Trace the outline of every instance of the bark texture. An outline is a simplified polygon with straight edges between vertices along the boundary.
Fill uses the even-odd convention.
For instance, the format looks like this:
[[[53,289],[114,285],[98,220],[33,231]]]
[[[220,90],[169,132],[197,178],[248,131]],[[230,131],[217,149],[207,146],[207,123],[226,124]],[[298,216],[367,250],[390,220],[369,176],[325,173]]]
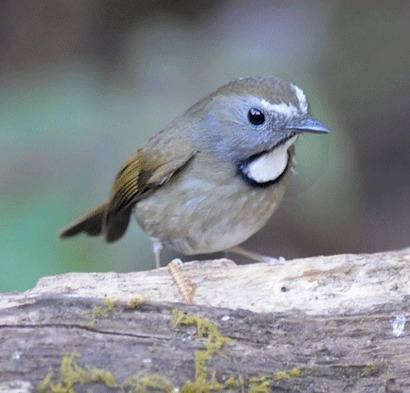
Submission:
[[[188,263],[183,272],[196,284],[195,305],[183,305],[166,268],[152,271],[125,274],[107,273],[74,273],[42,279],[35,288],[24,293],[4,294],[0,296],[0,392],[166,392],[181,391],[186,393],[220,391],[251,392],[410,392],[410,338],[407,321],[410,316],[410,249],[367,255],[343,255],[292,260],[280,265],[258,264],[239,266],[228,260]]]

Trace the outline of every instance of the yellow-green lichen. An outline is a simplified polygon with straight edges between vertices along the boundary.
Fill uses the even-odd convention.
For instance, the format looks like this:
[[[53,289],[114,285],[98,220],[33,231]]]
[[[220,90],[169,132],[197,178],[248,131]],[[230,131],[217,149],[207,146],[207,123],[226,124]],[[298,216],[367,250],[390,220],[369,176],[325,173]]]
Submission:
[[[380,371],[381,366],[373,363],[370,363],[365,366],[363,371],[361,374],[362,377],[365,377],[370,376],[376,374]]]
[[[176,390],[173,385],[167,378],[157,374],[151,374],[153,375],[141,376],[137,375],[127,378],[123,384],[123,386],[127,393],[172,393]]]
[[[241,387],[242,389],[240,390],[245,390],[243,389],[244,385],[244,382],[243,377],[239,377],[237,378],[231,375],[224,381],[224,384],[225,388],[229,389],[233,389]]]
[[[195,351],[195,380],[184,382],[178,390],[168,378],[158,374],[143,375],[135,374],[127,378],[121,388],[128,393],[172,393],[176,391],[183,393],[205,393],[218,392],[226,390],[238,390],[245,391],[245,387],[249,393],[268,393],[273,383],[279,383],[294,378],[302,377],[303,373],[298,366],[285,371],[277,371],[273,374],[263,375],[245,379],[241,376],[227,375],[222,382],[217,380],[215,370],[209,369],[208,364],[212,358],[224,348],[230,339],[222,335],[216,325],[209,320],[203,317],[186,313],[175,308],[172,312],[172,321],[175,326],[192,326],[196,328],[195,338],[203,340],[204,348]],[[79,384],[83,385],[95,383],[100,383],[109,388],[119,388],[112,373],[106,370],[79,366],[75,359],[79,354],[73,353],[63,357],[61,362],[59,379],[54,380],[51,370],[45,377],[38,387],[39,393],[76,393],[75,385]],[[103,306],[98,306],[93,317],[98,318],[105,318],[115,309],[115,303],[110,299],[106,299]],[[368,364],[362,373],[365,375],[370,375],[377,372],[378,368],[372,364]],[[131,300],[130,308],[137,308],[142,304],[140,298]]]
[[[225,384],[218,382],[216,378],[216,372],[212,370],[212,375],[210,379],[208,378],[203,379],[202,377],[197,379],[193,382],[189,381],[182,386],[180,390],[181,393],[201,393],[218,392],[226,389]]]
[[[277,382],[280,382],[285,381],[292,378],[300,378],[303,374],[302,370],[297,367],[295,367],[287,371],[278,371],[273,374],[273,380]]]
[[[136,310],[140,309],[142,305],[146,303],[147,301],[141,298],[135,297],[136,298],[132,298],[127,304],[125,308],[131,310]]]
[[[286,371],[280,370],[272,374],[268,375],[262,375],[257,377],[253,377],[249,379],[249,393],[269,393],[272,383],[275,382],[279,383],[294,378],[300,378],[303,374],[302,370],[296,366],[291,369]]]
[[[50,371],[39,385],[38,388],[39,393],[76,393],[75,385],[79,384],[84,385],[94,383],[104,384],[107,388],[114,388],[118,386],[112,373],[106,370],[94,368],[82,367],[74,360],[81,355],[74,353],[66,355],[62,357],[60,368],[60,374],[57,382],[53,382],[53,373]]]
[[[105,305],[106,309],[108,312],[112,312],[114,310],[115,306],[115,301],[113,299],[109,298],[105,298],[103,301],[104,305]]]
[[[286,371],[278,371],[273,374],[260,376],[251,378],[246,382],[242,376],[235,377],[230,375],[224,382],[218,382],[215,375],[215,371],[208,370],[207,365],[210,360],[229,342],[228,338],[222,335],[216,325],[205,318],[198,316],[185,313],[177,308],[172,311],[172,319],[175,326],[196,326],[196,338],[201,339],[205,339],[204,345],[204,349],[195,352],[195,380],[186,382],[180,389],[180,393],[206,393],[220,391],[227,389],[239,389],[244,390],[245,384],[249,386],[249,393],[268,393],[273,382],[280,382],[295,378],[300,378],[303,374],[302,369],[295,367]]]
[[[230,340],[221,334],[217,326],[207,319],[196,315],[187,314],[178,309],[173,309],[172,314],[172,318],[174,326],[196,326],[196,338],[201,339],[205,339],[204,345],[205,349],[196,351],[195,354],[195,380],[186,382],[180,389],[181,393],[207,393],[211,391],[218,391],[223,390],[225,386],[216,380],[215,373],[211,379],[207,368],[207,364],[217,352],[221,350]]]
[[[272,382],[272,378],[268,376],[263,376],[259,377],[255,377],[250,379],[249,381],[249,385],[250,389],[249,388],[249,393],[269,393]]]
[[[288,371],[288,373],[290,378],[299,378],[303,376],[303,373],[301,369],[297,367],[295,367]]]
[[[94,306],[91,311],[91,314],[93,321],[97,321],[95,320],[100,319],[108,318],[112,312],[113,312],[115,307],[115,303],[113,299],[109,298],[105,298],[103,301],[103,306]]]

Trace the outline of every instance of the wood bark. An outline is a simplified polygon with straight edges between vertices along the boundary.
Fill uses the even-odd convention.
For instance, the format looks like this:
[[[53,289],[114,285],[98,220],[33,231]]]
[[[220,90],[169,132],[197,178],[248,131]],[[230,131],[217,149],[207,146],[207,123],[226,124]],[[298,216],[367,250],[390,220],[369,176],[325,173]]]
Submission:
[[[10,293],[0,295],[0,392],[186,392],[232,391],[237,392],[410,392],[410,337],[407,321],[410,316],[410,248],[404,250],[365,255],[342,255],[291,260],[279,265],[255,264],[238,266],[227,260],[186,263],[183,272],[197,286],[193,305],[183,304],[166,268],[146,272],[128,273],[73,273],[41,279],[35,288],[24,293]]]

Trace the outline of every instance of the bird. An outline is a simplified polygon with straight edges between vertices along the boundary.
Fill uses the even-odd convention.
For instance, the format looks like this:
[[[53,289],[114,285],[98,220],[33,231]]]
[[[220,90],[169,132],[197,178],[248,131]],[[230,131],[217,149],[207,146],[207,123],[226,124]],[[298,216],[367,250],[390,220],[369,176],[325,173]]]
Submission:
[[[232,81],[222,86],[192,106],[151,138],[124,162],[115,178],[109,195],[105,202],[83,216],[61,231],[61,239],[83,233],[92,236],[102,235],[108,243],[116,241],[124,235],[133,216],[145,233],[152,239],[156,265],[160,267],[162,247],[168,247],[186,256],[213,253],[230,250],[260,261],[267,261],[267,257],[255,252],[244,249],[239,245],[263,228],[279,205],[285,193],[295,156],[294,144],[303,133],[325,134],[329,132],[328,128],[310,115],[308,101],[302,89],[293,83],[273,77],[247,77]]]

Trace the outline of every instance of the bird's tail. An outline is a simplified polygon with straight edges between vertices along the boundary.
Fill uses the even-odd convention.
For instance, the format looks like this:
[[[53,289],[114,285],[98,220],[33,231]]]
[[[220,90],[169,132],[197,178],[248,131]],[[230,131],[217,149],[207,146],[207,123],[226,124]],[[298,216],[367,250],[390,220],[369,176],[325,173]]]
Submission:
[[[92,236],[104,235],[106,241],[110,243],[115,241],[122,237],[128,226],[132,210],[132,206],[129,207],[121,212],[114,215],[110,215],[109,206],[108,204],[102,204],[90,212],[82,216],[67,227],[62,230],[59,234],[60,238],[67,238],[82,233]]]
[[[60,238],[64,238],[71,237],[83,232],[91,236],[97,236],[102,234],[104,225],[106,211],[107,209],[107,204],[102,204],[95,209],[86,214],[82,216],[67,227],[62,230],[59,234]]]

